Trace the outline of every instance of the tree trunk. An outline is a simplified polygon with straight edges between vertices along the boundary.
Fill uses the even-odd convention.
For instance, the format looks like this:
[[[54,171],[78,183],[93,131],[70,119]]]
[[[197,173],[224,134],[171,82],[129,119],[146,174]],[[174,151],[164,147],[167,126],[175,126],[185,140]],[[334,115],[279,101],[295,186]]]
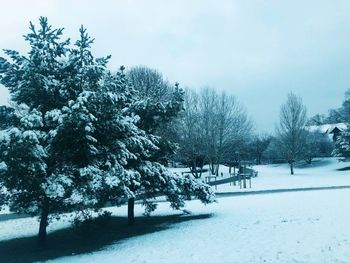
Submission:
[[[205,162],[201,161],[200,168],[200,175],[199,175],[201,179],[202,176],[204,163]]]
[[[294,175],[293,162],[290,162],[290,167],[291,175]]]
[[[49,206],[49,204],[48,200],[44,200],[43,202],[40,220],[38,238],[38,244],[40,247],[44,247],[46,244],[47,233],[46,229],[48,224]]]
[[[261,164],[261,157],[262,159],[261,155],[258,155],[257,162],[256,164],[259,165]]]
[[[247,188],[246,178],[246,174],[244,172],[243,175],[243,187],[244,189]]]
[[[215,175],[218,176],[219,176],[219,164],[220,166],[219,162],[217,165],[216,163],[215,171]]]
[[[129,225],[133,225],[135,221],[134,212],[134,205],[135,199],[136,198],[132,197],[128,199],[128,223]]]
[[[236,170],[235,166],[234,165],[233,170],[234,168],[233,175],[236,176]],[[236,186],[236,180],[234,180],[234,186]],[[236,177],[236,178],[237,178],[238,177]]]
[[[214,164],[211,160],[209,163],[209,167],[211,174],[211,175],[215,175],[215,169]]]

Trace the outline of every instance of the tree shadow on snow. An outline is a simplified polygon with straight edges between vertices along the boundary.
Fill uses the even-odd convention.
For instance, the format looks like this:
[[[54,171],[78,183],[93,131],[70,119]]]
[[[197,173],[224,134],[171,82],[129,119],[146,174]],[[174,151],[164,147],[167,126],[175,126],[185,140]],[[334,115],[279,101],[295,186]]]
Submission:
[[[312,160],[311,164],[308,163],[304,161],[300,161],[296,163],[295,164],[295,168],[300,168],[298,169],[307,168],[313,168],[331,165],[332,161],[328,159],[315,159],[313,160]]]
[[[345,167],[337,169],[337,171],[346,171],[350,170],[350,166],[346,166],[348,167]]]
[[[53,232],[48,235],[47,245],[44,249],[40,249],[37,245],[37,238],[36,236],[0,241],[0,262],[30,262],[47,260],[61,257],[93,252],[99,250],[108,245],[116,244],[124,239],[151,233],[168,229],[174,224],[194,220],[211,218],[212,214],[205,214],[201,215],[179,215],[163,216],[137,217],[133,226],[128,226],[126,217],[111,217],[108,221],[100,222],[95,222],[81,227],[64,229]]]

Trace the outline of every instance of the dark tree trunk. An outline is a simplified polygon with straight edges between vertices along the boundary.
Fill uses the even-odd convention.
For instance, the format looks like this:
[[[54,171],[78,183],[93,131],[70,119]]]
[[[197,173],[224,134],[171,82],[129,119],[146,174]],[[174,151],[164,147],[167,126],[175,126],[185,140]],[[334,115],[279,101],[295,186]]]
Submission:
[[[128,199],[128,223],[129,225],[133,225],[135,221],[134,212],[134,206],[135,198],[133,197]]]
[[[233,175],[236,176],[236,170],[235,165],[233,168]],[[236,186],[236,180],[234,180],[234,186]],[[236,178],[237,178],[238,177],[236,177]]]
[[[215,170],[214,163],[210,161],[209,163],[209,167],[211,174],[211,175],[215,175]]]
[[[295,175],[294,174],[293,162],[290,162],[290,169],[291,175]]]
[[[49,203],[46,199],[43,203],[40,219],[39,229],[38,238],[38,244],[40,247],[44,247],[46,245],[47,233],[46,229],[48,224],[49,207]]]
[[[195,178],[199,178],[198,175],[197,163],[195,159],[194,162],[194,166],[193,164],[195,173]]]
[[[256,161],[256,164],[259,165],[261,164],[261,158],[263,158],[259,155]]]
[[[201,161],[200,167],[200,171],[199,178],[203,177],[202,176],[203,171],[204,161]]]
[[[219,176],[219,163],[215,165],[215,175],[218,176]]]

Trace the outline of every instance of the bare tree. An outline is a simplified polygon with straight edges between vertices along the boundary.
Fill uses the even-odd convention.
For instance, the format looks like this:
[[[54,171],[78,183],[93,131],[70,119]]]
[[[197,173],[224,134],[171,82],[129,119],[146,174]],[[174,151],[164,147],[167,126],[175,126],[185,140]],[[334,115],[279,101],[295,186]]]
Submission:
[[[218,142],[218,135],[217,131],[218,127],[217,116],[218,96],[215,90],[210,88],[205,88],[201,90],[199,107],[202,136],[205,149],[206,157],[208,161],[211,174],[215,174],[215,165],[217,157],[218,149],[217,140]]]
[[[279,146],[284,156],[290,165],[290,171],[293,176],[294,171],[293,167],[294,163],[298,158],[302,158],[303,148],[303,144],[305,133],[305,128],[307,121],[306,108],[303,103],[301,98],[292,93],[288,94],[286,103],[281,106],[280,113],[280,119],[279,124],[277,128],[277,135]]]
[[[183,102],[184,96],[183,91],[176,82],[175,86],[170,85],[168,81],[164,79],[163,75],[155,69],[149,68],[145,66],[138,66],[130,69],[126,74],[130,83],[136,91],[137,101],[134,105],[135,112],[140,116],[140,120],[138,124],[143,130],[154,134],[159,137],[157,144],[159,151],[153,155],[153,159],[167,166],[168,161],[173,157],[177,149],[178,133],[178,128],[179,116],[183,109]]]
[[[252,135],[253,124],[251,120],[248,116],[244,107],[233,97],[231,96],[229,105],[231,110],[227,110],[229,118],[228,116],[226,123],[226,129],[223,146],[221,148],[221,154],[220,163],[224,163],[230,166],[230,167],[234,164],[239,165],[241,161],[249,159],[250,155],[250,143]]]
[[[241,146],[251,134],[252,126],[251,120],[249,119],[243,106],[236,100],[234,96],[227,95],[225,92],[218,94],[214,89],[206,88],[201,91],[201,116],[203,131],[203,136],[206,148],[206,152],[211,173],[218,176],[220,164],[224,163],[227,159],[227,155],[229,154],[233,155],[232,149],[240,150],[244,149]]]
[[[137,66],[132,68],[127,72],[127,76],[133,87],[138,91],[139,97],[151,99],[154,102],[162,102],[167,101],[170,99],[172,92],[172,88],[170,84],[166,81],[161,73],[155,69],[150,68],[145,66]]]
[[[307,164],[311,164],[313,159],[316,157],[322,157],[331,156],[331,153],[333,148],[332,143],[328,136],[328,135],[318,131],[305,131],[303,150],[303,158]]]
[[[182,116],[182,121],[180,149],[179,154],[184,157],[194,176],[199,178],[202,172],[197,172],[197,168],[201,171],[205,163],[209,164],[210,174],[218,176],[220,164],[231,162],[237,152],[241,158],[247,151],[246,145],[252,129],[252,124],[246,113],[244,107],[238,103],[234,96],[227,95],[225,92],[219,93],[211,88],[204,88],[198,93],[188,90],[185,93],[184,112]]]
[[[258,134],[253,137],[251,145],[252,147],[252,153],[256,161],[256,164],[259,165],[261,164],[261,161],[264,153],[267,149],[269,146],[272,139],[272,137],[266,134]]]
[[[189,167],[191,172],[195,178],[200,178],[202,174],[204,164],[206,159],[202,128],[201,123],[201,118],[199,110],[199,98],[198,94],[191,90],[185,90],[184,111],[181,117],[181,128],[180,145],[179,154],[185,161]]]

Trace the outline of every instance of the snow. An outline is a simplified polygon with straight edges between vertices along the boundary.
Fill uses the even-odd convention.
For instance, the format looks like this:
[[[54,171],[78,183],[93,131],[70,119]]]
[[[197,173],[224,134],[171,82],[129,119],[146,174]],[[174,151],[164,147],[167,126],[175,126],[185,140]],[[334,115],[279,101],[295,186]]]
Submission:
[[[126,239],[92,253],[67,257],[59,258],[51,262],[126,262],[150,262],[154,263],[169,262],[175,263],[218,262],[318,262],[350,262],[350,230],[348,220],[350,209],[348,202],[350,194],[350,190],[328,190],[320,191],[242,196],[237,197],[221,198],[217,204],[203,206],[197,201],[187,202],[187,209],[192,211],[193,215],[201,215],[210,214],[208,218],[173,224],[166,230]],[[171,213],[166,203],[161,203],[155,214],[164,215]],[[126,210],[117,209],[119,214]],[[137,214],[140,215],[140,210],[137,206]]]
[[[328,134],[332,132],[335,128],[337,128],[341,130],[345,130],[347,127],[348,126],[344,123],[337,123],[333,124],[329,124],[317,125],[313,125],[307,126],[308,130],[311,132],[315,132],[328,133]]]
[[[37,235],[38,230],[39,226],[39,222],[37,218],[22,218],[10,220],[0,221],[0,240],[6,240],[23,237],[33,236]],[[48,233],[60,229],[65,228],[70,226],[71,224],[68,219],[69,218],[65,218],[59,221],[55,221],[48,226]],[[0,215],[3,214],[1,210]]]
[[[277,193],[262,195],[246,195],[218,198],[218,203],[203,205],[198,200],[186,202],[185,209],[192,213],[183,217],[202,215],[201,219],[183,221],[179,223],[164,223],[165,230],[116,241],[117,242],[90,253],[58,258],[49,262],[57,262],[133,262],[172,263],[201,262],[226,263],[239,262],[350,262],[350,231],[349,222],[350,208],[349,203],[350,189]],[[350,185],[350,172],[337,170],[350,166],[350,162],[339,162],[337,158],[319,158],[310,166],[298,164],[294,176],[290,175],[287,164],[253,166],[259,172],[258,177],[252,179],[252,189],[240,189],[236,186],[224,185],[218,187],[218,192],[254,191],[258,190],[299,188],[344,185]],[[0,240],[37,235],[38,223],[37,218],[22,218],[10,220],[0,221]],[[170,209],[168,202],[160,202],[157,209],[152,215],[166,215],[183,214],[183,212]],[[64,218],[49,225],[48,232],[70,227],[69,218]],[[105,209],[119,216],[126,216],[126,206]],[[140,217],[145,210],[139,205],[135,205],[135,215]],[[228,167],[221,167],[220,171],[226,176],[228,172]],[[171,170],[181,173],[186,168],[176,168]]]
[[[237,186],[226,184],[217,186],[216,192],[241,192],[267,190],[280,189],[290,189],[316,187],[339,186],[343,186],[345,185],[350,186],[350,171],[341,171],[337,170],[347,167],[350,167],[350,162],[340,162],[338,158],[330,158],[316,158],[311,165],[307,165],[303,161],[297,164],[294,170],[295,174],[290,176],[289,164],[257,165],[252,167],[258,172],[258,177],[252,179],[252,188],[242,189]],[[218,179],[224,178],[228,178],[228,167],[224,166],[220,166],[220,170],[219,173],[223,172],[224,177],[219,176]],[[182,174],[180,173],[188,170],[188,168],[172,168],[172,171]],[[203,180],[208,175],[208,171],[202,175]]]

